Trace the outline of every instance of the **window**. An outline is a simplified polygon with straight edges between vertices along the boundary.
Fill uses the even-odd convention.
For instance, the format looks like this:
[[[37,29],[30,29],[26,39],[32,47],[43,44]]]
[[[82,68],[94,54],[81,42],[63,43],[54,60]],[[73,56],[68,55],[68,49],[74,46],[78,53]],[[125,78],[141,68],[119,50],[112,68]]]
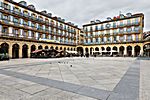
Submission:
[[[120,21],[120,27],[121,27],[125,26],[123,25],[123,21]]]
[[[122,29],[119,29],[120,34],[121,33],[125,32],[124,31],[123,27]]]
[[[117,41],[116,35],[114,38],[114,41]]]
[[[139,35],[137,33],[135,36],[135,40],[138,41],[139,39]]]
[[[105,29],[104,28],[103,24],[102,26],[101,24],[101,30]]]
[[[23,13],[25,17],[28,17],[29,15],[30,14],[26,11],[23,12]]]
[[[129,18],[127,21],[127,25],[131,25],[131,22]]]
[[[34,32],[31,31],[31,37],[34,37]]]
[[[10,18],[10,17],[6,15],[2,15],[2,19],[5,20],[9,20]]]
[[[16,7],[13,8],[15,9],[13,9],[16,14],[19,14],[20,13],[20,9]]]
[[[5,3],[3,3],[1,2],[2,7],[6,10],[10,10],[10,5],[9,5]]]
[[[131,41],[132,40],[132,36],[130,35],[128,36],[127,37],[127,41]]]
[[[8,27],[3,27],[2,29],[2,33],[8,33]]]
[[[104,42],[104,37],[102,37],[101,41]]]
[[[116,28],[117,26],[115,21],[113,24],[113,28]]]
[[[98,26],[95,26],[95,30],[97,31],[98,30]]]
[[[127,28],[127,32],[131,32],[132,30],[132,28]]]
[[[117,30],[116,29],[113,31],[114,33],[115,36],[117,34]]]
[[[98,42],[98,38],[96,38],[96,42]]]
[[[141,27],[135,27],[134,30],[135,32],[139,32],[140,28]]]
[[[23,31],[23,36],[26,37],[27,37],[27,31]]]
[[[19,23],[19,19],[14,17],[13,21],[15,22],[13,23]]]
[[[121,43],[124,39],[124,37],[122,35],[120,38]]]

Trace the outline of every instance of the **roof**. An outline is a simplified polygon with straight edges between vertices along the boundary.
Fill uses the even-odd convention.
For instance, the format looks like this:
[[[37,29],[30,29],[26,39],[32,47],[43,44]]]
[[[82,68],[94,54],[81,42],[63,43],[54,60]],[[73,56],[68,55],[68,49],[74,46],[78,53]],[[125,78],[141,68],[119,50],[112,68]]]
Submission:
[[[138,14],[134,14],[130,17],[121,18],[109,20],[107,21],[108,20],[96,23],[91,23],[83,25],[83,27],[88,26],[100,24],[111,22],[116,21],[128,19],[133,18],[139,17],[143,17],[144,19],[144,14],[142,13],[136,13]]]

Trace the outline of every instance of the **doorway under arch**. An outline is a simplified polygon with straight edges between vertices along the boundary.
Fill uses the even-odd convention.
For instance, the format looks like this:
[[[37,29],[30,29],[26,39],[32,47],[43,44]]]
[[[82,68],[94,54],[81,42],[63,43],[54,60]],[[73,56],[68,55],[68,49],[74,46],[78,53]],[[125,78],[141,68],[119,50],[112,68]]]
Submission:
[[[36,46],[34,45],[32,45],[31,48],[31,52],[35,51],[36,50]]]
[[[18,58],[19,58],[19,45],[18,44],[14,44],[12,47],[12,58],[15,58],[13,59]]]
[[[22,47],[22,58],[28,58],[28,45],[24,44]]]
[[[132,55],[132,48],[133,47],[129,46],[127,48],[127,56],[131,57]]]
[[[2,53],[6,54],[7,53],[8,55],[9,51],[9,45],[6,43],[2,43],[0,46],[0,53]]]
[[[124,49],[126,49],[122,46],[120,47],[119,48],[119,55],[122,56],[124,55]]]
[[[84,54],[83,49],[82,47],[77,47],[77,52],[81,55],[83,55]]]
[[[135,55],[136,57],[140,55],[140,53],[141,47],[137,45],[137,46],[134,47]]]

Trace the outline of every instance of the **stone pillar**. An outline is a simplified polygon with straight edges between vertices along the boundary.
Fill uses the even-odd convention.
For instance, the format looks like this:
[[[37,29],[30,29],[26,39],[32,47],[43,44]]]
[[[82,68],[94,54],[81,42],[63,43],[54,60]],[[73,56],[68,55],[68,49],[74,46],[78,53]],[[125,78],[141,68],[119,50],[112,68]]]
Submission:
[[[9,52],[9,57],[12,58],[12,45],[10,43],[9,47],[9,51],[8,54]]]
[[[31,54],[31,46],[29,46],[28,49],[28,58],[30,58]]]
[[[19,58],[22,58],[22,45],[20,45],[19,48]]]
[[[135,51],[133,46],[132,48],[132,55],[134,58],[135,55]]]
[[[127,56],[127,47],[124,47],[124,56]]]
[[[144,54],[143,47],[142,45],[140,52],[140,56],[143,56]]]

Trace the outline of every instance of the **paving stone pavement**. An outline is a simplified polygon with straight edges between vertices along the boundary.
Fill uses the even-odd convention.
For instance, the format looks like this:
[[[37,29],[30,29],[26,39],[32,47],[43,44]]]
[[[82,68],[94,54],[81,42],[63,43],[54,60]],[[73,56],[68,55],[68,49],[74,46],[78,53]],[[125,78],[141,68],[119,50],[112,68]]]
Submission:
[[[48,59],[22,59],[0,62],[0,100],[140,100],[150,100],[150,91],[149,83],[150,85],[149,76],[149,70],[150,61],[146,59],[128,58],[115,57],[87,58],[82,58],[70,58]]]

